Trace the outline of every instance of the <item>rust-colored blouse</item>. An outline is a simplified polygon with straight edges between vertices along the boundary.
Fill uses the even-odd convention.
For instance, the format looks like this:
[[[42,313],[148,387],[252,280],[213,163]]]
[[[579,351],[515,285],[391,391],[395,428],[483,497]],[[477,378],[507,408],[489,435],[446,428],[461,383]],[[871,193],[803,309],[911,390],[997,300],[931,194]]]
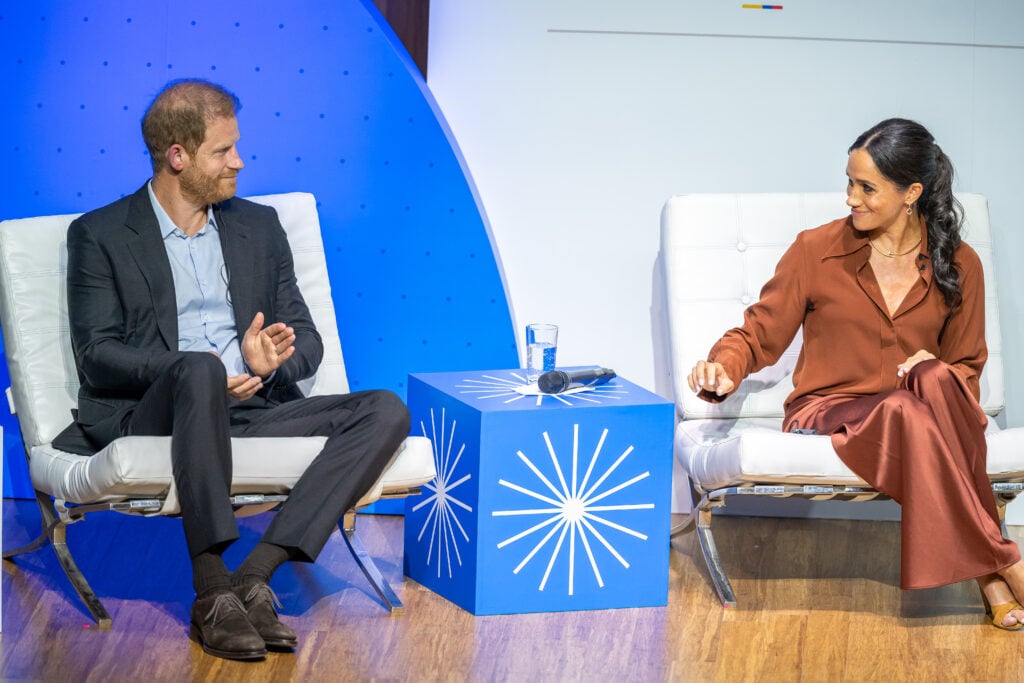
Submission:
[[[786,408],[802,396],[841,394],[869,395],[898,387],[897,366],[922,348],[951,366],[965,381],[977,399],[980,394],[979,378],[986,359],[983,267],[976,252],[964,242],[953,257],[961,278],[962,302],[951,317],[940,290],[933,282],[926,234],[922,241],[918,261],[920,277],[891,317],[869,261],[871,250],[867,234],[854,229],[848,217],[800,233],[779,262],[774,275],[761,291],[760,300],[745,311],[743,325],[728,331],[710,350],[709,360],[721,363],[729,377],[735,381],[777,362],[803,324],[803,345],[793,374],[794,390],[787,399]],[[704,390],[701,397],[712,402],[724,399]]]

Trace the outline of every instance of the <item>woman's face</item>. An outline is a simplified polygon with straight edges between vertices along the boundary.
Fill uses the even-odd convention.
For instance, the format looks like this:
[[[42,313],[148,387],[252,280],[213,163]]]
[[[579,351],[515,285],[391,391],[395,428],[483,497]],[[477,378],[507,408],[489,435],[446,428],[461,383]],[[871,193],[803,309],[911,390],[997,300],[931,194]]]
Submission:
[[[907,207],[915,201],[920,192],[916,183],[909,188],[902,189],[881,174],[870,155],[865,149],[856,149],[850,153],[846,171],[848,177],[847,192],[847,205],[851,207],[851,214],[854,227],[862,232],[888,228],[907,217]]]

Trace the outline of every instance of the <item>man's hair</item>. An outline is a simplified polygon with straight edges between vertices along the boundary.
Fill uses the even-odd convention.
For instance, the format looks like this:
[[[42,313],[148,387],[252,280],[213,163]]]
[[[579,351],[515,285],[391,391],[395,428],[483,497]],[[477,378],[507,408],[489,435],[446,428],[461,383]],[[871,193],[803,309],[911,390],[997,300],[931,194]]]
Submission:
[[[207,123],[220,117],[234,117],[241,106],[239,98],[221,86],[201,79],[183,79],[169,82],[157,95],[147,109],[142,121],[142,135],[149,152],[154,173],[159,172],[168,164],[164,154],[173,144],[180,144],[190,156],[194,156],[205,139]]]

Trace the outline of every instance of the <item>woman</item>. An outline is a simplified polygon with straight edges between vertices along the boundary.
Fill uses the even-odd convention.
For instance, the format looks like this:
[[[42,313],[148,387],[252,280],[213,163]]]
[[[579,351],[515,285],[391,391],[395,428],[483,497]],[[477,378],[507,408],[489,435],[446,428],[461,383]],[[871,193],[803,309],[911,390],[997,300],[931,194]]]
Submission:
[[[1024,627],[1024,568],[1016,543],[1002,537],[996,506],[986,471],[985,416],[979,404],[979,378],[985,361],[983,272],[977,253],[959,238],[963,212],[952,193],[953,167],[928,131],[917,122],[889,118],[862,134],[850,148],[847,168],[849,216],[798,234],[755,304],[745,311],[743,325],[727,332],[689,373],[689,387],[707,401],[723,401],[745,376],[777,361],[802,325],[803,345],[793,376],[795,388],[786,401],[784,430],[807,430],[830,435],[837,454],[857,475],[902,504],[902,589],[918,589],[977,579],[994,626],[1012,631]]]

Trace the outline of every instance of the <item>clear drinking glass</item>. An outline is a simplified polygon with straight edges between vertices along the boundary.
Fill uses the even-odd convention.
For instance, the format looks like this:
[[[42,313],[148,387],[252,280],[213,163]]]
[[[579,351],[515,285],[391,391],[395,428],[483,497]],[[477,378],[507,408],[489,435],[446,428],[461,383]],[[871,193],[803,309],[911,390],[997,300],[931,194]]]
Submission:
[[[553,324],[546,324],[534,323],[526,326],[527,374],[527,378],[530,383],[534,383],[542,373],[555,369],[557,346],[558,327]]]

